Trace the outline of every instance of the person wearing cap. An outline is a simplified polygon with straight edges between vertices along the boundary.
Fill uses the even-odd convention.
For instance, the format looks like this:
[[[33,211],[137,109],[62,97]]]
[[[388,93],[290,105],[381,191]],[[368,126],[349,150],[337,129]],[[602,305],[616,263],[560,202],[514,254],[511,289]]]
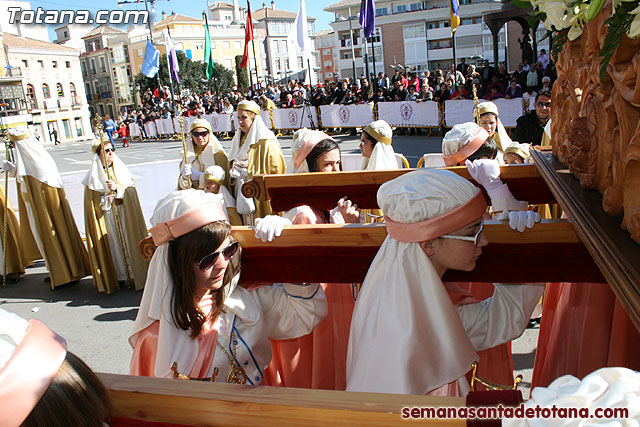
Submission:
[[[140,255],[138,249],[139,242],[147,236],[147,228],[133,178],[129,170],[116,154],[113,144],[107,140],[100,143],[98,139],[92,146],[93,157],[91,166],[83,178],[81,183],[85,186],[84,197],[84,215],[88,254],[94,283],[99,292],[112,293],[119,290],[120,284],[129,281],[134,283],[126,283],[138,290],[142,289],[146,280],[147,264]]]
[[[191,189],[171,193],[158,202],[151,220],[151,235],[157,248],[151,260],[144,293],[129,341],[133,349],[130,371],[131,375],[204,379],[213,377],[217,381],[252,385],[265,384],[265,371],[271,360],[270,339],[292,339],[307,334],[325,318],[327,310],[326,299],[319,285],[279,285],[263,286],[251,291],[237,285],[240,274],[241,247],[233,238],[221,200],[222,196]]]
[[[361,135],[360,148],[363,158],[362,170],[379,170],[398,169],[397,160],[392,145],[393,130],[389,124],[383,120],[376,120],[363,128]],[[367,209],[362,211],[365,223],[377,222],[382,216],[382,212],[378,209]]]
[[[23,202],[20,207],[20,220],[23,239],[29,239],[29,233],[33,235],[39,251],[44,258],[50,277],[44,280],[50,281],[51,290],[61,285],[77,281],[91,273],[87,252],[76,225],[65,193],[57,166],[51,156],[30,132],[26,126],[17,126],[8,130],[8,136],[13,145],[13,156],[15,163],[5,161],[2,168],[15,175],[19,193]]]
[[[324,289],[328,304],[328,314],[312,333],[301,337],[296,340],[272,341],[272,351],[280,357],[272,362],[270,374],[274,378],[269,382],[287,387],[344,390],[346,383],[346,359],[347,341],[356,290],[352,284],[320,284]],[[292,148],[292,157],[287,166],[287,173],[337,172],[341,170],[341,153],[336,141],[324,132],[303,128],[294,133]],[[286,225],[313,224],[329,224],[360,223],[360,212],[357,206],[345,197],[337,201],[337,206],[330,211],[321,211],[306,205],[296,207],[284,213],[282,217],[272,215],[256,221],[256,234],[272,240]]]
[[[190,180],[191,188],[204,189],[205,184],[202,175],[207,167],[217,165],[221,167],[226,171],[228,168],[228,161],[226,153],[217,138],[212,132],[211,124],[206,119],[195,119],[190,127],[190,137],[186,141],[186,151],[187,164],[184,163],[184,153],[180,167],[181,172],[178,183],[178,189],[188,189]]]
[[[242,226],[242,221],[236,209],[236,203],[235,199],[225,185],[225,172],[222,167],[215,165],[207,168],[204,173],[204,178],[205,186],[204,191],[208,193],[219,194],[223,195],[223,200],[227,213],[228,220],[232,226]]]
[[[108,391],[99,379],[82,360],[67,350],[66,341],[38,320],[33,319],[28,321],[12,313],[0,309],[0,380],[0,412],[2,416],[0,424],[7,427],[30,426],[75,426],[104,427],[112,414],[112,406]]]
[[[230,187],[236,199],[237,212],[243,216],[243,224],[252,226],[255,218],[263,217],[272,213],[270,201],[260,201],[244,197],[241,190],[242,184],[259,174],[281,174],[285,172],[285,162],[281,147],[275,135],[266,125],[260,115],[260,107],[253,101],[240,101],[237,108],[239,129],[235,134],[232,141],[229,157],[230,164],[229,175]]]
[[[481,191],[466,179],[446,170],[427,169],[408,173],[382,185],[377,192],[378,203],[384,212],[387,235],[368,271],[353,312],[347,359],[347,391],[464,396],[470,389],[465,375],[478,358],[477,351],[507,342],[519,336],[525,329],[531,312],[544,289],[542,284],[495,286],[493,297],[482,302],[453,284],[442,283],[442,278],[447,270],[472,271],[489,240],[482,232],[484,214],[487,206]]]
[[[474,117],[478,125],[485,129],[496,144],[498,149],[496,157],[501,164],[510,164],[523,163],[528,157],[528,145],[517,143],[511,140],[499,117],[498,108],[496,104],[490,101],[485,101],[479,103],[474,110]],[[503,158],[508,151],[507,159]]]

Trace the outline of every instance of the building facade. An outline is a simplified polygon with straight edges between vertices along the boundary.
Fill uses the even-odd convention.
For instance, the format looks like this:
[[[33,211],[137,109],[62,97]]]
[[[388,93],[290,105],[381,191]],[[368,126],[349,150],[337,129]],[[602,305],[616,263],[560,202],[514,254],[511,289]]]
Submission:
[[[315,39],[315,45],[317,56],[316,62],[317,62],[319,68],[318,73],[318,80],[320,81],[333,80],[339,78],[337,64],[337,42],[336,33],[331,30],[324,30],[317,33]]]
[[[86,50],[80,56],[84,84],[92,116],[96,114],[104,117],[107,113],[111,118],[116,117],[122,109],[132,106],[134,102],[131,95],[132,85],[131,73],[128,62],[128,41],[126,32],[105,25],[101,25],[93,29],[82,37]],[[127,88],[123,92],[123,86]]]
[[[56,136],[61,143],[88,139],[93,137],[84,88],[82,84],[82,74],[78,50],[52,43],[18,36],[4,32],[1,37],[8,65],[13,69],[19,69],[26,107],[26,111],[19,100],[14,104],[17,108],[12,113],[25,118],[27,124],[33,126],[34,132],[43,142],[53,142]]]
[[[359,12],[360,0],[343,0],[323,9],[334,14],[335,20],[330,24],[336,33],[337,61],[338,72],[342,78],[353,77],[354,69],[357,76],[365,73],[365,56],[368,61],[370,73],[382,71],[391,75],[397,66],[417,72],[438,69],[447,69],[453,61],[453,43],[450,25],[450,9],[448,0],[429,0],[425,1],[407,0],[380,0],[376,2],[376,32],[365,52],[365,42],[359,22]],[[460,2],[460,13],[461,23],[455,34],[455,49],[457,63],[462,58],[466,58],[468,63],[473,63],[483,59],[493,62],[493,40],[490,30],[483,22],[482,15],[501,10],[502,2],[488,0],[466,0]],[[505,27],[499,33],[498,61],[505,61],[508,45]]]
[[[265,34],[265,39],[261,48],[263,65],[267,72],[267,76],[273,81],[284,81],[294,75],[300,78],[309,67],[312,72],[312,83],[317,81],[317,68],[316,58],[313,52],[306,52],[307,56],[294,44],[288,41],[288,37],[292,31],[297,12],[291,12],[274,8],[276,3],[272,1],[269,8],[263,2],[263,7],[252,13],[253,20],[257,22],[256,27],[263,30]],[[315,32],[315,18],[307,16],[307,33],[311,46],[314,46]]]

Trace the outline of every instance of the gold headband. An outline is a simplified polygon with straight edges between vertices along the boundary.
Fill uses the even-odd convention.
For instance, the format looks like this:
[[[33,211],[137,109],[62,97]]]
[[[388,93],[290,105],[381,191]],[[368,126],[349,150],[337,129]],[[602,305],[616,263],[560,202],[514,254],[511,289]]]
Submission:
[[[255,106],[250,104],[251,103],[239,103],[237,107],[237,111],[241,111],[242,110],[251,112],[257,115],[260,114],[260,110],[254,102]]]
[[[26,133],[18,135],[13,135],[9,134],[9,139],[13,142],[15,142],[23,140],[28,138],[32,136],[30,132],[28,130]]]
[[[207,181],[213,182],[218,184],[222,184],[224,181],[224,180],[216,178],[213,174],[204,174],[204,180]]]
[[[392,138],[390,137],[385,136],[381,134],[377,131],[373,129],[373,128],[369,125],[362,130],[365,132],[370,135],[376,140],[384,144],[388,145],[392,145]]]

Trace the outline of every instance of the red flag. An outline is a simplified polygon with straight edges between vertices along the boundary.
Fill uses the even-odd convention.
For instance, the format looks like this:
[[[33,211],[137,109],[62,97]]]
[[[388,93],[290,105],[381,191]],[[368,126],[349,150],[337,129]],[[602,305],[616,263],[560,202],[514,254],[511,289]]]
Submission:
[[[245,39],[245,44],[243,57],[240,66],[242,68],[246,68],[248,64],[249,58],[249,42],[254,39],[253,30],[253,25],[251,12],[250,5],[250,1],[247,1],[248,6],[247,9],[247,17]]]

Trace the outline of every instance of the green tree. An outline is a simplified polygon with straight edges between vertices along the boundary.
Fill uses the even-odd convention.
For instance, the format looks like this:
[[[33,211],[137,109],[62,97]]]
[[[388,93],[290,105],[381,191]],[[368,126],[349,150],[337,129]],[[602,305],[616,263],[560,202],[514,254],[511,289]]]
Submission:
[[[226,68],[220,64],[215,64],[212,77],[210,81],[210,88],[214,90],[218,93],[223,93],[230,90],[235,83],[234,79],[234,75],[233,71]]]
[[[214,70],[211,80],[207,81],[205,77],[204,64],[200,62],[189,60],[183,52],[177,51],[178,62],[180,69],[179,73],[181,89],[187,88],[194,92],[199,94],[209,89],[211,89],[222,92],[229,90],[234,84],[233,71],[226,68],[219,64],[215,64]],[[152,91],[158,87],[158,77],[149,78],[140,73],[135,76],[135,84],[140,87],[140,93],[143,94],[149,87]],[[161,55],[159,72],[161,84],[169,86],[169,72],[168,72],[166,55]],[[174,81],[174,90],[179,96],[178,87]]]
[[[237,77],[238,87],[242,89],[249,88],[250,84],[247,68],[240,68],[240,64],[242,60],[242,55],[236,55],[235,58],[236,73]]]
[[[177,50],[176,55],[178,60],[180,84],[179,87],[175,81],[173,83],[175,93],[179,95],[179,89],[189,89],[193,92],[200,93],[205,90],[206,84],[203,66],[201,62],[193,61],[187,58],[185,53]],[[135,78],[136,85],[140,85],[140,89],[142,93],[148,88],[154,89],[158,87],[158,77],[148,78],[140,72]],[[159,66],[160,85],[164,86],[170,86],[170,80],[166,54],[161,54]]]

